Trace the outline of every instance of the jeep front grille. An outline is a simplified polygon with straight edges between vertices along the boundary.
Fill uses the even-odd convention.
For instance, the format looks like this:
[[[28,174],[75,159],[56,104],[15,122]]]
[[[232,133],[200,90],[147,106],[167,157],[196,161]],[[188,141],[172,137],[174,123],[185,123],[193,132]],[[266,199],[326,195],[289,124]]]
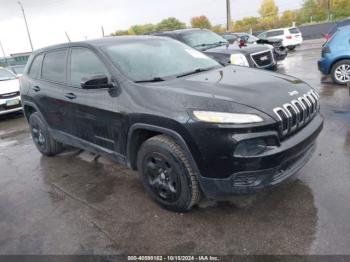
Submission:
[[[265,51],[257,53],[251,54],[251,58],[255,64],[257,68],[264,68],[273,65],[274,61],[274,57],[273,56],[272,51],[268,50],[270,51]]]
[[[279,121],[280,132],[284,138],[285,137],[293,133],[309,123],[312,120],[319,110],[320,106],[319,99],[319,95],[313,90],[304,95],[294,100],[289,103],[284,104],[282,107],[278,107],[274,109],[274,113],[278,116]]]

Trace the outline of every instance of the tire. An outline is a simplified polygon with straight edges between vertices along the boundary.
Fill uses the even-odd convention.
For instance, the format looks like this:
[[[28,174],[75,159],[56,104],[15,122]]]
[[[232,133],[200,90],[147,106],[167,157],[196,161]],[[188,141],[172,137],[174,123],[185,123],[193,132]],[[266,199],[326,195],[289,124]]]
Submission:
[[[43,120],[39,113],[35,112],[30,116],[29,120],[29,124],[31,133],[34,143],[39,151],[44,155],[47,156],[51,157],[56,155],[62,152],[63,150],[63,144],[60,143],[54,140],[49,131],[47,126]]]
[[[141,181],[151,198],[158,204],[165,209],[177,212],[185,212],[190,210],[193,206],[199,202],[200,198],[200,190],[198,181],[198,177],[183,149],[172,139],[164,135],[160,135],[149,139],[143,143],[138,153],[137,160],[137,165]]]
[[[287,47],[289,51],[292,51],[296,49],[296,46],[289,46]]]
[[[332,66],[331,75],[333,82],[340,85],[347,85],[350,80],[350,60],[341,60]],[[342,72],[344,72],[344,74],[342,77]],[[347,71],[347,75],[346,77],[346,73]]]

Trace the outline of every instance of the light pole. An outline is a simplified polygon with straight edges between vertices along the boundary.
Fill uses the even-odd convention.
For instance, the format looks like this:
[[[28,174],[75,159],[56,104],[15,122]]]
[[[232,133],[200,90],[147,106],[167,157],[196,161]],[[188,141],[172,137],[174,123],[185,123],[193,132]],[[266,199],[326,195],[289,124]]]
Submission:
[[[8,63],[5,52],[4,51],[3,46],[0,40],[0,45],[3,55],[6,65],[8,66]]]
[[[227,30],[228,32],[232,32],[232,22],[231,9],[231,5],[230,0],[226,0],[227,17]]]
[[[32,52],[34,50],[30,34],[29,28],[27,22],[25,12],[22,4],[19,0],[18,3],[20,5],[23,15],[23,16],[25,23],[28,36]]]

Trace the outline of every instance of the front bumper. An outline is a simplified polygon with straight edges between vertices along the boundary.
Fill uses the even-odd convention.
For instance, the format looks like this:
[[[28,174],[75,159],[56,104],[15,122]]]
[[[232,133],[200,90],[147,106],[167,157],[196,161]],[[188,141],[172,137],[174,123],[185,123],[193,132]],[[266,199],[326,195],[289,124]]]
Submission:
[[[19,96],[15,96],[17,97],[14,97],[6,99],[0,99],[0,115],[3,115],[15,112],[21,111],[22,110],[21,97]],[[9,101],[18,100],[18,104],[10,105],[8,105],[8,101]]]
[[[274,162],[273,167],[237,172],[226,178],[212,178],[200,176],[200,180],[201,186],[204,193],[208,198],[214,198],[219,196],[241,194],[250,194],[255,193],[264,188],[276,186],[287,180],[293,176],[308,162],[316,148],[316,140],[323,127],[323,120],[318,114],[312,122],[297,134],[283,142],[279,148],[271,155],[262,157],[258,160],[252,159],[251,162],[257,161],[260,163],[267,162]],[[245,161],[247,166],[249,166],[249,159]]]

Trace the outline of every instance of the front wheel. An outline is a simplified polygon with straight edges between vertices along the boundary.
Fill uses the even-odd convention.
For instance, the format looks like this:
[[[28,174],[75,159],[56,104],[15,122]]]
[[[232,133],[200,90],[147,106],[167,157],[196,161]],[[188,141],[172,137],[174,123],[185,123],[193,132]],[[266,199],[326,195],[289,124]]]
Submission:
[[[138,153],[137,164],[140,177],[145,188],[153,200],[161,206],[169,210],[177,212],[185,212],[191,209],[200,199],[200,193],[198,177],[183,149],[172,139],[164,135],[160,135],[149,139],[143,143]]]
[[[346,85],[349,81],[350,83],[350,60],[343,60],[338,62],[332,67],[331,76],[333,81],[337,84],[342,85]]]

